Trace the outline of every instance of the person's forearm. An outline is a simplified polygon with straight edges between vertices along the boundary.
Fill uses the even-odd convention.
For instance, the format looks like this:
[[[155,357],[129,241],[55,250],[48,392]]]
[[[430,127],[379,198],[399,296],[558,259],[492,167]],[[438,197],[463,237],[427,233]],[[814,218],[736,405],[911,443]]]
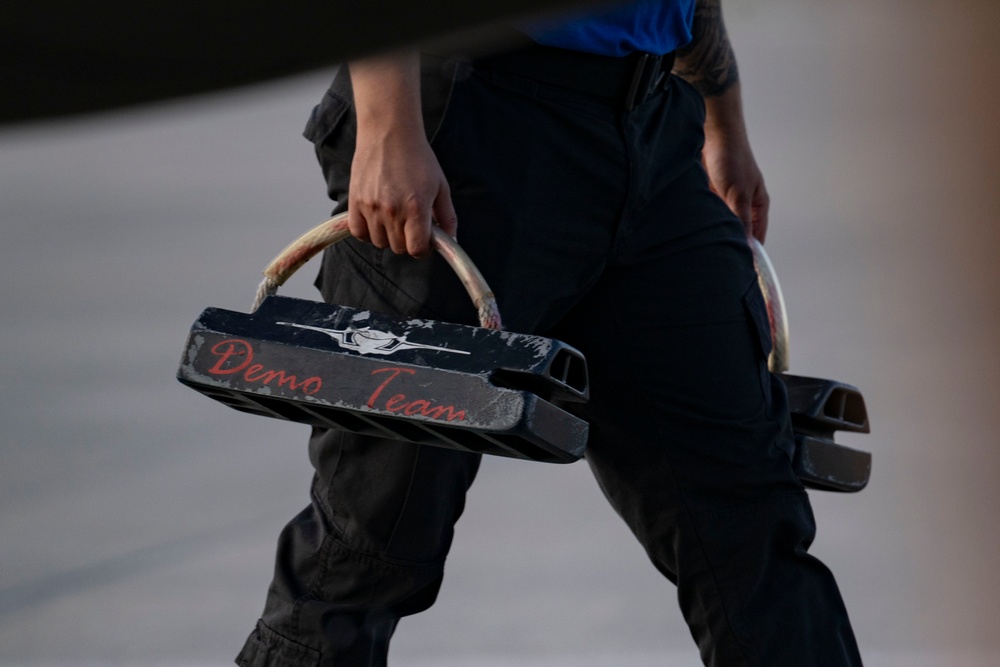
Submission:
[[[721,0],[697,0],[692,31],[692,41],[678,52],[674,73],[688,81],[702,94],[706,104],[706,131],[710,133],[720,131],[730,134],[734,132],[745,133],[737,62],[722,19]]]
[[[738,70],[735,57],[722,19],[721,0],[697,0],[690,44],[678,51],[674,72],[692,84],[703,96],[706,108],[705,135],[702,156],[711,187],[743,222],[747,231],[763,242],[767,233],[769,199],[762,175],[752,154],[744,119]]]
[[[419,54],[415,51],[401,51],[353,61],[348,64],[354,95],[359,135],[386,136],[389,132],[424,133],[420,96]]]

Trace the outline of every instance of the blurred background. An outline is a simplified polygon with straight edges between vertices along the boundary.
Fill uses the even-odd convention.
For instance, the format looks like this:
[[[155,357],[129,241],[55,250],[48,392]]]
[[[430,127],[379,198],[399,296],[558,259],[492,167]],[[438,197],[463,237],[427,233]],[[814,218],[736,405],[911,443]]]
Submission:
[[[0,564],[0,665],[229,665],[261,612],[278,531],[308,500],[307,427],[238,414],[176,383],[174,376],[187,328],[205,306],[247,310],[262,266],[293,237],[325,218],[331,207],[310,146],[299,133],[333,73],[322,71],[265,85],[107,114],[0,128]],[[723,5],[741,68],[748,125],[773,200],[768,250],[783,283],[792,332],[791,372],[855,383],[866,396],[874,432],[837,440],[875,453],[871,485],[858,495],[812,494],[821,532],[812,550],[836,571],[868,666],[984,667],[1000,664],[1000,582],[994,562],[1000,552],[997,429],[1000,398],[1000,40],[1000,5],[989,0],[730,0]],[[700,664],[668,583],[661,579],[603,500],[585,465],[551,466],[492,458],[485,461],[458,532],[439,602],[431,611],[400,623],[390,656],[398,666],[567,667]],[[309,266],[284,293],[312,298]]]

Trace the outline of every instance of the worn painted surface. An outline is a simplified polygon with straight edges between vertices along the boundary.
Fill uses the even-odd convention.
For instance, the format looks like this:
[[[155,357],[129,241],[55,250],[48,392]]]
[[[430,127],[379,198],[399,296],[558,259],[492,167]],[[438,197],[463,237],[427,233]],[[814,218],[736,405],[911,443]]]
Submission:
[[[580,459],[586,446],[587,424],[548,400],[585,401],[588,394],[585,361],[579,352],[560,342],[545,338],[427,320],[406,320],[368,311],[272,295],[252,315],[209,307],[193,325],[178,370],[179,381],[240,411],[314,425],[470,451],[565,464]]]

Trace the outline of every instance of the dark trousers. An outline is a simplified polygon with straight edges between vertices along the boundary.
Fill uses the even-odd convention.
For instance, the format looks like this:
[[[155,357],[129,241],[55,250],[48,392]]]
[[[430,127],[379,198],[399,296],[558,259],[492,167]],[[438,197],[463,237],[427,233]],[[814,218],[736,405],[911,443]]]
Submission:
[[[784,388],[765,368],[770,342],[767,319],[741,223],[709,189],[700,158],[704,109],[700,95],[679,79],[632,111],[623,111],[618,102],[459,61],[427,60],[424,81],[426,125],[450,183],[459,221],[458,237],[496,292],[506,328],[565,340],[585,353],[591,375],[592,399],[581,411],[591,426],[587,459],[604,494],[641,542],[655,567],[678,587],[679,602],[706,665],[828,666],[860,665],[858,652],[833,575],[806,551],[816,531],[808,499],[790,466],[792,446]],[[280,537],[275,575],[261,620],[237,660],[240,665],[327,665],[369,667],[385,665],[389,639],[399,618],[429,608],[437,594],[454,528],[480,462],[478,455],[317,430],[309,446],[316,472],[311,505],[289,523]],[[439,258],[416,261],[349,240],[327,253],[318,285],[331,302],[420,317],[474,323],[476,316],[457,280]],[[333,198],[344,202],[355,135],[348,81],[340,76],[311,119],[306,135],[315,140]]]

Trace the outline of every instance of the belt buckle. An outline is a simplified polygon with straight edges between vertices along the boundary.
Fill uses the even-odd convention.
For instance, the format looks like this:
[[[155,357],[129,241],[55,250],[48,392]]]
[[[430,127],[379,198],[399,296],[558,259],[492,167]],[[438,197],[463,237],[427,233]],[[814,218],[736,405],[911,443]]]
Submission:
[[[637,59],[627,93],[624,100],[625,109],[630,111],[645,101],[663,79],[661,70],[662,56],[655,55],[650,53],[642,52]]]

